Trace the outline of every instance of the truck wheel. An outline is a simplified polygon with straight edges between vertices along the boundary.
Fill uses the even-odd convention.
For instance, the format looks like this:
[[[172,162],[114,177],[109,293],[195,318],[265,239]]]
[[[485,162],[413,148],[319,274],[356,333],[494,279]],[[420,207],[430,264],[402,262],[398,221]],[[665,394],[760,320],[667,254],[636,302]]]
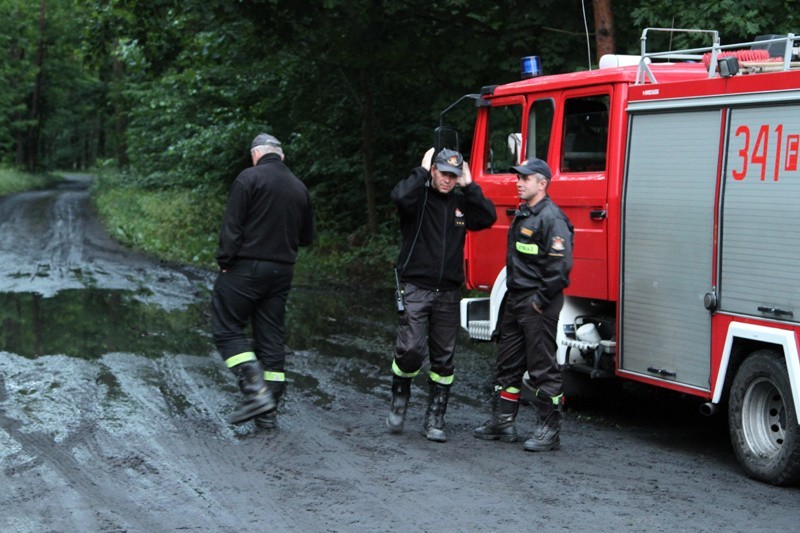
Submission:
[[[734,379],[730,394],[728,418],[732,444],[737,458],[750,477],[776,485],[788,485],[797,483],[800,478],[800,431],[786,367],[783,356],[772,350],[759,350],[748,357],[740,367]]]

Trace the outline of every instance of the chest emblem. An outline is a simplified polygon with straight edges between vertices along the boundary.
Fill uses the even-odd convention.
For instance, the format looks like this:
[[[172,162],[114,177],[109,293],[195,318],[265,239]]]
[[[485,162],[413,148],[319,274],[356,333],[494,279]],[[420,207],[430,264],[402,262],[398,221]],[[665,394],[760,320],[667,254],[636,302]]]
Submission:
[[[521,234],[528,237],[532,236],[534,232],[531,229],[523,227],[520,231]]]
[[[465,219],[464,214],[459,210],[461,209],[456,208],[454,214],[455,216],[454,220],[456,228],[457,227],[465,227]]]

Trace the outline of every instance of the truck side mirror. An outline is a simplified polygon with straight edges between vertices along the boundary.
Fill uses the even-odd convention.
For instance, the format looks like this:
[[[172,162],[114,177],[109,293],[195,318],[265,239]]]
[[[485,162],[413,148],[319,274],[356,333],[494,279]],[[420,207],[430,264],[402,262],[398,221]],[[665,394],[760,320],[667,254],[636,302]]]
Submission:
[[[457,151],[459,151],[459,145],[458,132],[454,129],[444,126],[440,126],[434,129],[434,140],[435,154],[445,148]]]

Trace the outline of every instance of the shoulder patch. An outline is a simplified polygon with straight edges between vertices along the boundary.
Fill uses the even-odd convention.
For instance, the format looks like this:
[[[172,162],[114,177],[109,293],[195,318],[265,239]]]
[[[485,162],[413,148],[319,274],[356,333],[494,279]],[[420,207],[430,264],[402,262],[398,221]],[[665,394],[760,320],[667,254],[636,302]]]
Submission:
[[[555,235],[552,239],[551,250],[558,252],[563,252],[565,249],[565,243],[564,238]]]

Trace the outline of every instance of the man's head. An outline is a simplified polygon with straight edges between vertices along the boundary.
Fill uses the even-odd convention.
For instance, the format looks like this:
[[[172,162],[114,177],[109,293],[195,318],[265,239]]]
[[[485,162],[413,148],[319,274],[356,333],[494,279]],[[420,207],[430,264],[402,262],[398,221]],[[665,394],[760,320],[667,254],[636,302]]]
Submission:
[[[512,171],[517,173],[517,188],[520,199],[531,205],[533,205],[546,196],[548,187],[552,176],[551,170],[545,161],[535,158],[531,158],[524,161],[518,166],[511,167]]]
[[[463,156],[458,152],[448,149],[442,149],[435,157],[431,167],[432,183],[433,188],[441,193],[446,194],[450,192],[454,189],[458,178],[462,176],[463,160]]]
[[[260,133],[255,137],[251,143],[250,151],[254,166],[257,161],[267,153],[277,153],[283,160],[284,156],[280,141],[273,136],[266,133]]]

